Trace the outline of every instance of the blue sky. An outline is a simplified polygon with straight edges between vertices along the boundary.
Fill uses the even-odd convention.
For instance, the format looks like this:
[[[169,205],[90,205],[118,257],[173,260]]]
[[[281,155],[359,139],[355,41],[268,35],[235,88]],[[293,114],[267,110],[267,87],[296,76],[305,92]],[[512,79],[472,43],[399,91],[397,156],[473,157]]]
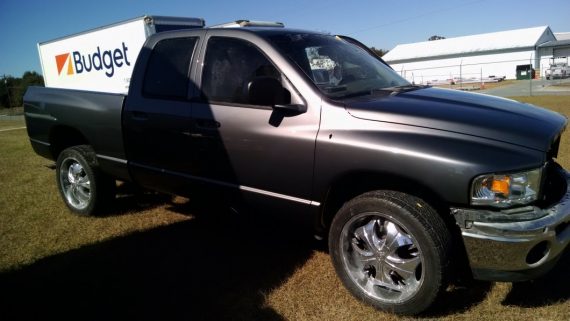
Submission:
[[[155,0],[98,0],[93,1],[45,0],[0,0],[0,75],[21,76],[26,69],[41,72],[36,44],[48,40],[145,14],[198,17],[204,18],[208,25],[242,19],[280,21],[291,27],[349,35],[370,46],[391,50],[396,44],[424,41],[434,34],[449,37],[547,25],[555,32],[570,32],[570,0],[545,0],[541,1],[519,0],[452,0],[430,1],[423,0],[395,1],[367,0],[313,0],[309,1],[293,0],[281,1],[239,0],[226,1],[206,0],[163,1]]]

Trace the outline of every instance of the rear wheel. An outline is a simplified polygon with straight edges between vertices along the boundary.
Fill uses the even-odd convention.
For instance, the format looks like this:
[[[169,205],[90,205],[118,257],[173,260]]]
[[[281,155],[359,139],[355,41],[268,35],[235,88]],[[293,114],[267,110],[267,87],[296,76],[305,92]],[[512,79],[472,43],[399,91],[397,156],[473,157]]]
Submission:
[[[101,172],[99,169],[95,153],[90,146],[83,145],[68,148],[61,152],[58,158],[56,166],[56,177],[59,191],[68,208],[77,214],[84,215],[93,215],[102,212],[112,201],[115,195],[115,181]]]
[[[329,234],[329,248],[337,274],[352,294],[363,301],[380,309],[400,314],[417,314],[428,308],[444,288],[448,264],[451,237],[441,217],[426,203],[420,199],[406,194],[388,191],[376,191],[361,195],[346,203],[338,212],[333,220]]]

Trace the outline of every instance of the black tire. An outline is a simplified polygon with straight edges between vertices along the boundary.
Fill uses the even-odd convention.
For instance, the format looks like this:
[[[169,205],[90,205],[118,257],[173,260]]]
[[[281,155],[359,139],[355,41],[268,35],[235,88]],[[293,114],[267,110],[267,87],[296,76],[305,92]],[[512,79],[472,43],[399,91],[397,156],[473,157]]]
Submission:
[[[99,168],[96,155],[92,148],[87,145],[80,145],[68,148],[61,152],[57,160],[56,167],[56,181],[61,196],[68,208],[75,214],[86,216],[94,215],[103,213],[109,206],[115,198],[115,180],[102,173]]]
[[[329,234],[329,249],[334,267],[343,284],[354,296],[378,309],[397,314],[414,315],[426,310],[446,287],[451,247],[451,235],[443,220],[434,209],[421,199],[404,193],[389,191],[376,191],[363,194],[345,203],[333,219]]]

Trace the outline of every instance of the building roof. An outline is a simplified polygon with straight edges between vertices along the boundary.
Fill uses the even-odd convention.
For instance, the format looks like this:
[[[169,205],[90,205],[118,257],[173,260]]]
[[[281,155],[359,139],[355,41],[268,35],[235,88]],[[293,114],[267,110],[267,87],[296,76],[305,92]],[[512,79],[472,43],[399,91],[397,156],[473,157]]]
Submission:
[[[567,40],[549,41],[547,42],[539,45],[538,47],[542,48],[547,47],[556,47],[570,45],[570,39],[565,39]]]
[[[561,41],[566,40],[570,40],[570,32],[561,32],[557,33],[554,33],[555,36],[557,40]]]
[[[383,59],[388,62],[454,55],[467,54],[508,49],[529,48],[548,41],[557,40],[548,26],[537,27],[504,31],[451,38],[398,45],[383,56]]]

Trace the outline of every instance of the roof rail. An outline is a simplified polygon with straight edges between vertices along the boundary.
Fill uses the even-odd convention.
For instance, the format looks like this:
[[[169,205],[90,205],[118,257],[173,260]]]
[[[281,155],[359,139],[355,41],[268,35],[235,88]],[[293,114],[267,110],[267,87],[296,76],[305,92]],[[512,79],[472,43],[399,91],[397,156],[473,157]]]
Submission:
[[[207,28],[226,28],[247,27],[272,27],[283,28],[284,24],[280,22],[262,21],[241,20],[237,20],[233,22],[226,23],[210,26]]]

